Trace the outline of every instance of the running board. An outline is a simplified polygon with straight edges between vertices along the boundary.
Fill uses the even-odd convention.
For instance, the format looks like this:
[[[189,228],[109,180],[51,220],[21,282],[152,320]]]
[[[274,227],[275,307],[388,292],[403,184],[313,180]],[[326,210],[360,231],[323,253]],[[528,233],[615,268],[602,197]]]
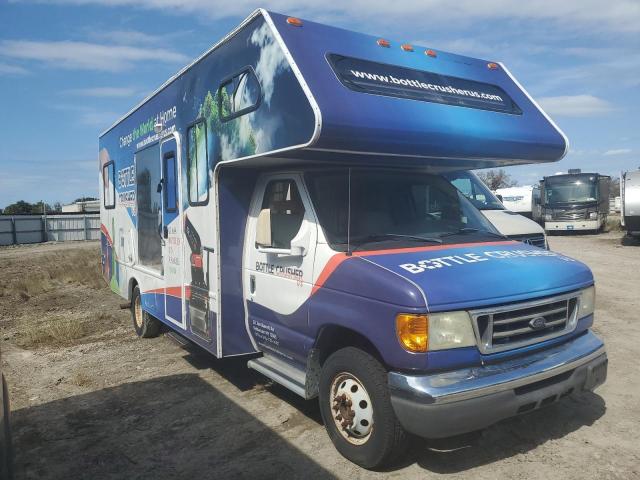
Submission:
[[[306,378],[306,373],[301,370],[282,360],[276,358],[272,356],[264,355],[265,356],[253,359],[248,361],[247,366],[261,373],[267,377],[294,392],[303,398],[307,399],[305,386]]]

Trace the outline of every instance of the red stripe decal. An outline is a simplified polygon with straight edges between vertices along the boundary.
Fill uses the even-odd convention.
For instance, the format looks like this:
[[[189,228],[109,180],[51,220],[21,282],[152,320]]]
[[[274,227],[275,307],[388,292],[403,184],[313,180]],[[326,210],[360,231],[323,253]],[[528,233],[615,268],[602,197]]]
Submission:
[[[481,242],[458,244],[427,246],[390,249],[353,252],[352,257],[377,256],[398,253],[408,253],[454,249],[479,246],[491,246],[510,245],[518,242],[511,240],[487,242]],[[311,296],[325,284],[328,279],[342,262],[350,257],[343,253],[337,253],[331,257],[323,269],[312,289]]]
[[[106,226],[103,224],[101,224],[101,228],[100,226],[101,231],[106,237],[109,244],[109,245],[113,246],[113,243]]]

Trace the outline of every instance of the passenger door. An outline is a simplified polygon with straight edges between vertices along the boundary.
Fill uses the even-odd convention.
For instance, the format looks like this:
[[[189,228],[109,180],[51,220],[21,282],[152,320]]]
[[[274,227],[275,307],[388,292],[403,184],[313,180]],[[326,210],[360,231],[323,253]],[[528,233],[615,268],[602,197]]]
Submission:
[[[184,310],[185,300],[183,281],[183,227],[181,219],[181,203],[179,147],[177,138],[173,136],[161,142],[162,194],[162,230],[161,234],[163,241],[163,266],[165,286],[164,290],[165,306],[165,315],[166,319],[184,328]]]
[[[252,204],[245,243],[244,286],[247,310],[248,329],[259,350],[280,355],[289,360],[304,362],[303,346],[307,327],[308,302],[312,289],[313,269],[317,235],[316,219],[306,190],[300,174],[270,176],[259,181]]]

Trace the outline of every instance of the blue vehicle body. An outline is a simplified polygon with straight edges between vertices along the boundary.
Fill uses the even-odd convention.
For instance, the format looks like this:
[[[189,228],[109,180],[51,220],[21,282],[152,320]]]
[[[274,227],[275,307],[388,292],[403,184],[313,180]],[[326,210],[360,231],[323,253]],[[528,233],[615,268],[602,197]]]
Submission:
[[[564,255],[503,238],[439,172],[561,160],[569,146],[564,135],[501,64],[415,46],[381,42],[375,37],[258,10],[235,30],[108,129],[100,136],[100,167],[103,274],[113,290],[132,302],[135,325],[138,305],[150,321],[161,322],[218,357],[254,354],[248,365],[308,399],[320,395],[324,363],[341,348],[356,346],[374,357],[388,375],[388,395],[403,429],[428,437],[446,436],[482,427],[509,416],[550,403],[568,392],[595,389],[606,377],[606,356],[602,342],[589,330],[593,322],[593,277],[587,266]],[[440,334],[445,344],[413,351],[404,344],[398,325],[402,315],[429,319],[430,343]],[[390,221],[409,227],[418,220],[424,231],[384,230]],[[464,319],[460,330],[447,330],[452,312]],[[323,184],[317,175],[329,172],[337,181]],[[364,236],[356,246],[358,228],[369,228]],[[482,414],[492,404],[491,415]]]

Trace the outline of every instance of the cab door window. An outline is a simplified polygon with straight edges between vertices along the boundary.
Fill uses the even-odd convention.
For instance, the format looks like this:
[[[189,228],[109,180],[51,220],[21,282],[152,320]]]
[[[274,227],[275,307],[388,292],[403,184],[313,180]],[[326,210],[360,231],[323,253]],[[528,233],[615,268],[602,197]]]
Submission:
[[[288,249],[291,247],[291,240],[296,236],[300,229],[305,213],[305,209],[298,189],[296,183],[293,179],[279,179],[270,181],[265,190],[262,205],[262,210],[268,209],[270,211],[271,225],[271,248]]]

